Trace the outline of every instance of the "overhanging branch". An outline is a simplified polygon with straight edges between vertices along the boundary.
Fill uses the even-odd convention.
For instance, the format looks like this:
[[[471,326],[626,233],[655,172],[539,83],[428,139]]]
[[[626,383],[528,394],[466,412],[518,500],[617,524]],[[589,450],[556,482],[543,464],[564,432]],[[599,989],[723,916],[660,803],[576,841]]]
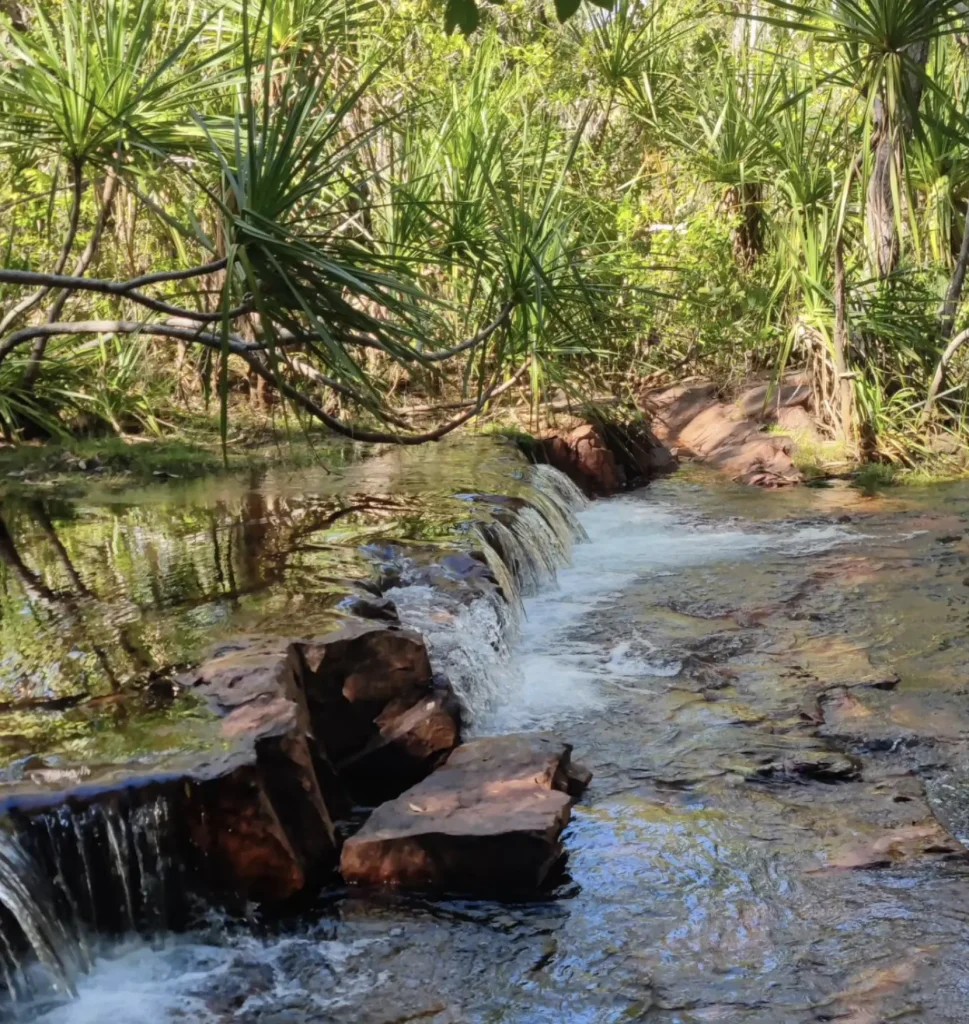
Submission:
[[[0,269],[0,282],[19,286],[61,290],[68,292],[84,291],[124,298],[153,311],[168,316],[175,316],[201,323],[214,323],[223,319],[223,312],[202,312],[176,306],[143,294],[138,288],[147,284],[200,277],[225,268],[225,260],[205,265],[181,271],[150,275],[123,282],[115,282],[77,276],[50,274],[4,268]],[[235,319],[251,311],[251,304],[245,303],[227,313],[228,319]]]

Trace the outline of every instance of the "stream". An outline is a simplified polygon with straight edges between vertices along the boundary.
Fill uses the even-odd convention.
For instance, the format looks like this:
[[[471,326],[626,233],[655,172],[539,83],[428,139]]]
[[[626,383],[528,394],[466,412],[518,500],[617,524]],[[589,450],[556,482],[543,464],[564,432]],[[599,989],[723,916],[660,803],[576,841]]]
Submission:
[[[388,592],[404,621],[425,633],[435,666],[452,675],[473,735],[549,729],[567,740],[595,775],[565,834],[567,861],[541,900],[498,903],[325,889],[299,919],[239,921],[212,911],[198,914],[189,933],[97,940],[71,1002],[7,1007],[11,1019],[58,1024],[198,1024],[627,1022],[656,1024],[963,1023],[969,1018],[969,862],[958,840],[969,841],[969,483],[864,495],[842,484],[767,494],[690,471],[577,512],[587,539],[523,592],[520,614],[497,615],[491,605],[453,605],[426,584],[402,580]],[[410,555],[455,541],[470,491],[506,494],[519,461],[487,441],[448,455],[386,456],[331,474],[302,472],[212,486],[162,484],[149,494],[4,509],[9,546],[0,587],[0,684],[68,702],[54,722],[31,711],[26,733],[64,750],[82,742],[105,748],[104,729],[68,706],[72,695],[117,692],[129,681],[190,660],[218,631],[338,614],[346,583],[395,558],[387,546],[405,539]],[[29,623],[13,620],[31,593]],[[9,763],[24,752],[10,739]]]

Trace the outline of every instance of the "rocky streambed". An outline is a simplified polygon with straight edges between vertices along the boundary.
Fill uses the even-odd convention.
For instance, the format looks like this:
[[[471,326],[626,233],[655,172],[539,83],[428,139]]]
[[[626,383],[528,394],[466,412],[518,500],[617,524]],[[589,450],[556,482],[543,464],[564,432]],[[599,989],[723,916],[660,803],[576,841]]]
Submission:
[[[78,917],[74,1000],[37,996],[51,972],[5,957],[21,1018],[57,1022],[509,1021],[792,1022],[964,1021],[969,1007],[963,960],[969,925],[967,826],[969,488],[960,485],[867,498],[843,486],[765,494],[688,473],[581,509],[574,493],[543,469],[535,476],[511,449],[488,443],[363,465],[328,498],[318,480],[275,480],[194,505],[188,545],[158,549],[161,530],[142,504],[47,510],[64,556],[31,509],[10,516],[19,560],[5,559],[3,630],[29,599],[33,691],[16,646],[5,647],[5,679],[19,679],[8,714],[6,780],[23,816],[44,823],[39,845],[3,844],[6,913],[46,878],[59,912],[36,929],[42,946]],[[66,779],[119,798],[86,802],[85,790],[54,815],[23,799],[27,790],[62,791]],[[199,800],[211,780],[184,781],[190,759],[232,780],[231,798]],[[140,788],[118,780],[133,762],[153,780]],[[19,736],[46,743],[44,759],[22,755]],[[184,873],[191,859],[171,837],[186,835],[200,867]],[[188,504],[165,487],[166,519]],[[97,852],[83,873],[70,850]],[[91,879],[87,896],[59,878]],[[198,651],[201,640],[218,645],[208,661]],[[446,845],[448,822],[464,841]],[[349,880],[336,874],[338,845]]]
[[[180,600],[191,614],[208,605],[227,619],[211,632],[224,635],[200,662],[187,668],[142,649],[132,635],[149,617],[167,618],[162,600],[145,607],[123,593],[127,615],[117,624],[60,533],[46,501],[27,502],[24,513],[36,521],[73,589],[59,587],[21,555],[14,532],[4,523],[5,564],[15,591],[9,609],[32,617],[58,650],[36,674],[16,674],[32,636],[30,626],[8,658],[5,748],[9,757],[0,781],[0,857],[9,877],[0,887],[0,963],[11,1009],[33,1013],[45,1000],[76,996],[77,978],[89,967],[91,938],[189,927],[201,907],[288,913],[334,882],[454,893],[512,895],[537,892],[562,856],[560,837],[589,773],[570,761],[571,746],[545,736],[501,737],[460,745],[470,712],[447,674],[434,670],[422,633],[405,625],[390,594],[421,594],[434,621],[454,623],[471,609],[493,620],[490,655],[496,657],[524,594],[552,576],[583,532],[574,514],[586,501],[569,478],[549,466],[532,466],[509,444],[494,443],[448,452],[456,469],[484,455],[503,493],[411,494],[411,502],[430,501],[416,531],[430,528],[435,539],[417,543],[393,514],[401,496],[368,491],[348,499],[338,485],[329,503],[298,494],[289,515],[240,520],[244,540],[271,543],[283,522],[295,535],[274,556],[284,562],[309,549],[336,570],[353,558],[357,574],[322,576],[328,600],[295,591],[290,566],[266,568],[263,551],[246,552],[257,565],[251,592],[282,591],[260,632],[231,633],[240,615],[235,559],[221,563],[219,522],[212,525],[216,586],[202,601]],[[129,660],[127,680],[120,680],[103,637],[112,630]],[[347,519],[361,512],[368,543],[345,533]],[[392,455],[367,464],[364,475],[394,473]],[[367,519],[374,513],[390,519],[381,544]],[[94,653],[94,659],[75,676],[63,668]],[[489,474],[478,462],[467,482],[480,483]],[[247,516],[263,496],[249,493]]]

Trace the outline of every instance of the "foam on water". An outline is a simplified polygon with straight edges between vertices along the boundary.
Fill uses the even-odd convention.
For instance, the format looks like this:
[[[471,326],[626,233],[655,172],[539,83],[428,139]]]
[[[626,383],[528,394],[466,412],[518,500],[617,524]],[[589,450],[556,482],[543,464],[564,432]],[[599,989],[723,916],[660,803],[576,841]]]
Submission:
[[[503,665],[492,668],[485,700],[474,703],[473,730],[479,734],[549,727],[565,718],[588,713],[606,705],[613,684],[633,678],[674,676],[681,670],[678,662],[639,639],[618,641],[600,635],[587,638],[579,627],[642,576],[668,575],[673,593],[678,572],[696,566],[755,558],[771,550],[806,556],[847,540],[849,533],[839,526],[779,526],[760,528],[692,525],[682,514],[647,497],[636,496],[595,503],[579,515],[589,540],[575,547],[570,564],[557,572],[557,587],[544,589],[523,600],[526,623]]]
[[[640,637],[620,637],[595,625],[637,580],[664,575],[675,594],[679,574],[693,567],[756,559],[771,551],[800,556],[824,550],[853,536],[842,527],[802,525],[697,524],[681,511],[645,495],[599,502],[578,512],[582,531],[589,539],[574,546],[568,565],[561,546],[562,528],[549,528],[548,518],[530,512],[508,529],[517,558],[531,536],[541,535],[544,554],[537,565],[511,566],[504,585],[546,582],[537,592],[522,595],[521,620],[485,588],[476,600],[428,586],[404,586],[389,592],[404,621],[424,631],[436,668],[448,673],[468,712],[473,734],[551,727],[573,716],[589,715],[606,706],[616,692],[635,683],[638,691],[680,672],[679,660]],[[271,984],[244,996],[248,1013],[273,1013],[298,998],[303,1020],[308,1009],[328,1020],[355,989],[378,981],[351,963],[360,952],[362,965],[368,953],[355,945],[306,936],[264,940],[245,935],[211,942],[189,937],[152,943],[133,939],[98,957],[91,972],[78,979],[78,999],[38,1018],[43,1024],[96,1024],[116,1020],[131,1024],[208,1024],[232,1018],[213,1009],[212,984],[223,978],[230,989],[240,961],[263,966]],[[293,956],[318,964],[319,990],[308,994],[302,986],[309,974],[278,969]],[[554,477],[541,483],[554,490],[566,508],[575,509],[580,500]]]
[[[105,1024],[116,1021],[126,1024],[220,1024],[238,1014],[256,1015],[291,1005],[315,1019],[331,1019],[348,1000],[373,985],[377,975],[364,966],[370,940],[346,942],[306,937],[261,939],[250,936],[225,936],[209,942],[189,937],[170,937],[152,944],[134,938],[104,950],[93,970],[79,981],[75,1000],[31,1018],[38,1024]],[[309,992],[287,965],[295,957],[312,964],[319,983]],[[245,992],[247,973],[236,974],[243,963],[257,983]],[[223,1011],[227,997],[232,1009],[228,1015]],[[297,1013],[291,1019],[307,1019]]]

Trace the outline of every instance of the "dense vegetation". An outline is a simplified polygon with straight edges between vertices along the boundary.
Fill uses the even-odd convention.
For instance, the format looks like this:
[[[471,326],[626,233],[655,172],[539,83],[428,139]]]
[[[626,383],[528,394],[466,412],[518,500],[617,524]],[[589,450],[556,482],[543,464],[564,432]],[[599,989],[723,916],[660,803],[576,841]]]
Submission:
[[[210,6],[171,0],[44,0],[8,7],[0,36],[0,425],[8,437],[85,431],[166,432],[205,405],[222,410],[223,432],[241,402],[365,440],[418,442],[439,437],[511,395],[539,404],[556,392],[633,394],[645,380],[709,373],[725,385],[752,372],[807,368],[825,427],[867,457],[909,462],[963,430],[969,351],[962,295],[969,250],[969,46],[964,5],[951,0],[621,0],[606,6],[515,0],[499,5],[417,0],[230,0]]]

